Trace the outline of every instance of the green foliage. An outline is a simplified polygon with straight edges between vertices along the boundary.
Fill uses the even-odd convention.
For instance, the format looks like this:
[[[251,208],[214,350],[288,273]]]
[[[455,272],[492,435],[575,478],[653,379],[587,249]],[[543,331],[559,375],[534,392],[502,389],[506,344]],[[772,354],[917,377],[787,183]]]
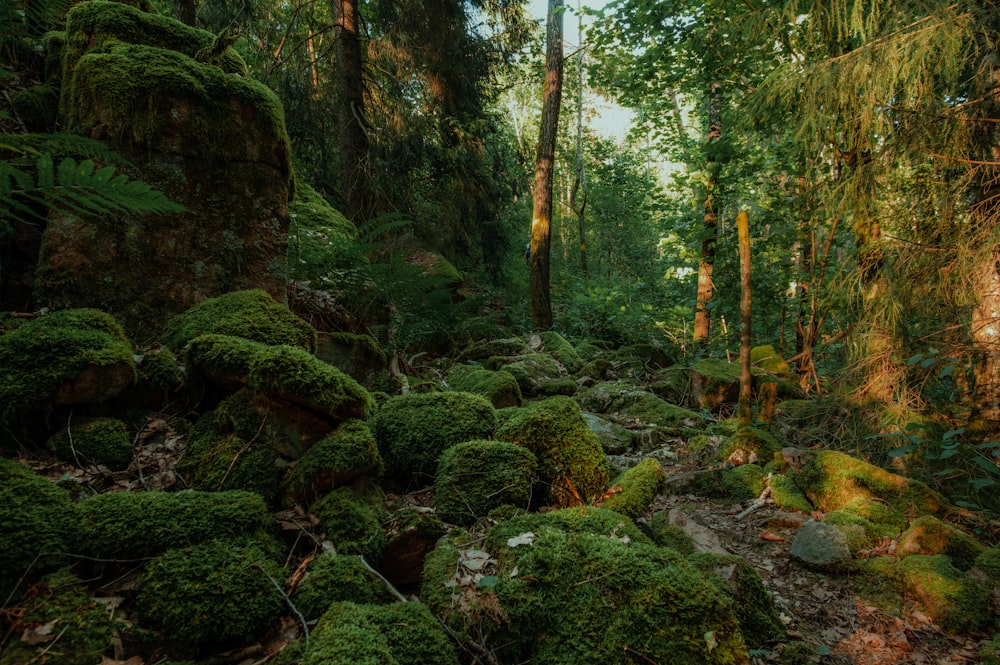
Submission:
[[[261,289],[227,293],[219,297],[207,299],[170,321],[164,339],[170,348],[183,349],[194,338],[208,334],[235,336],[269,345],[282,345],[296,346],[312,352],[316,347],[316,334],[311,325],[293,313]]]
[[[453,444],[492,436],[497,422],[496,410],[484,397],[471,393],[447,392],[443,393],[410,393],[393,397],[383,404],[374,421],[373,430],[386,466],[386,473],[392,480],[406,485],[411,482],[423,487],[431,483],[441,454]]]
[[[309,564],[304,578],[291,596],[292,603],[307,620],[314,620],[323,615],[332,603],[349,602],[364,605],[387,604],[395,600],[382,579],[368,568],[358,556],[325,552],[316,556]]]
[[[603,500],[601,506],[606,509],[618,512],[632,519],[636,519],[642,516],[658,493],[664,489],[666,474],[656,458],[647,458],[624,473],[611,483],[611,488],[621,490]]]
[[[168,550],[149,563],[141,580],[137,604],[144,622],[160,630],[165,640],[176,650],[187,653],[200,646],[242,644],[257,636],[278,618],[284,606],[284,598],[277,585],[283,577],[283,572],[256,544],[224,539],[212,539],[189,548]]]
[[[386,516],[383,492],[377,486],[361,493],[348,486],[335,489],[309,506],[309,512],[319,519],[326,540],[332,542],[339,553],[360,555],[373,562],[378,560],[386,544],[386,538],[383,527]]]
[[[500,441],[477,440],[459,443],[448,448],[442,453],[435,480],[435,508],[441,518],[459,524],[469,524],[488,514],[490,510],[505,504],[526,508],[530,505],[532,485],[537,463],[533,454],[523,447]]]
[[[129,493],[125,492],[111,492],[89,497],[75,506],[75,517],[80,523],[79,540],[81,551],[96,557],[107,558],[136,558],[160,554],[168,549],[186,547],[215,538],[229,538],[262,532],[273,523],[261,495],[243,491],[209,492],[183,491],[178,493],[156,492]]]
[[[21,576],[28,583],[38,579],[42,574],[64,564],[65,554],[71,551],[76,538],[77,522],[68,493],[16,461],[0,458],[0,538],[6,544],[0,550],[0,606],[7,607],[10,599],[17,600],[17,592],[25,590],[18,583]]]
[[[66,462],[83,466],[90,464],[101,464],[114,471],[121,471],[127,468],[132,460],[133,452],[132,443],[124,423],[119,420],[111,418],[96,418],[72,423],[60,430],[49,440],[49,445],[60,459]]]

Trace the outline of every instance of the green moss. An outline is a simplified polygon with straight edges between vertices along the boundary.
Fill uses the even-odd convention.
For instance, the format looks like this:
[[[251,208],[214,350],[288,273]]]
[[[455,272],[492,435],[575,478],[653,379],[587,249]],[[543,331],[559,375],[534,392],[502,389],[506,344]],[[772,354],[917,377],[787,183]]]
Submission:
[[[583,364],[574,347],[563,337],[558,332],[552,331],[544,331],[538,334],[542,344],[541,349],[547,354],[551,356],[566,368],[571,373],[577,372]]]
[[[541,394],[545,385],[549,383],[558,381],[564,377],[559,365],[552,357],[539,353],[533,353],[528,355],[518,356],[514,359],[503,357],[491,357],[483,365],[489,369],[494,370],[504,370],[513,376],[517,382],[523,395],[528,396],[535,396]]]
[[[608,497],[600,504],[606,509],[615,511],[634,519],[641,517],[646,511],[653,500],[664,488],[665,474],[663,469],[658,460],[654,458],[647,458],[618,477],[610,486],[622,490]]]
[[[335,488],[363,475],[377,476],[381,473],[382,465],[376,441],[368,426],[363,421],[353,420],[344,424],[312,446],[300,459],[285,481],[285,494],[304,506]]]
[[[308,621],[319,618],[333,602],[351,602],[361,604],[387,604],[395,600],[380,577],[369,569],[357,556],[333,553],[322,553],[309,563],[305,576],[291,597],[292,603]]]
[[[756,499],[764,488],[764,472],[758,465],[747,464],[730,469],[718,468],[711,468],[672,478],[670,482],[669,491],[674,494],[694,494],[699,496],[733,502],[739,502]]]
[[[386,544],[386,538],[383,528],[387,515],[382,491],[376,487],[361,495],[350,487],[342,487],[334,490],[310,506],[309,512],[319,520],[326,539],[333,543],[338,553],[362,555],[369,561],[374,563],[378,560]]]
[[[14,591],[23,591],[23,587],[18,587],[19,580],[23,575],[25,584],[37,580],[43,574],[63,564],[64,554],[72,550],[77,524],[69,494],[27,467],[12,460],[0,458],[0,542],[4,543],[0,550],[0,606],[4,606],[8,596],[17,597]]]
[[[1000,665],[1000,635],[994,635],[992,639],[981,647],[978,654],[981,658],[980,665]]]
[[[771,491],[770,497],[778,507],[784,510],[801,512],[808,514],[813,511],[813,507],[805,495],[791,477],[778,474],[772,474],[768,482]]]
[[[535,457],[528,449],[510,443],[499,441],[476,440],[457,444],[447,449],[442,455],[437,471],[435,485],[435,507],[441,518],[457,524],[469,524],[487,515],[489,511],[504,504],[526,507],[530,504],[532,484],[537,464]]]
[[[560,505],[570,505],[581,500],[589,500],[602,494],[609,480],[608,462],[595,435],[586,424],[575,401],[567,397],[553,397],[522,408],[498,429],[496,438],[520,445],[530,450],[538,459],[540,479],[547,484],[548,499]]]
[[[982,552],[976,559],[974,563],[974,567],[985,574],[995,585],[1000,585],[1000,546],[995,545]]]
[[[755,366],[770,374],[785,376],[791,375],[791,369],[787,362],[777,352],[772,345],[763,345],[752,348],[750,353],[751,363]]]
[[[759,575],[750,563],[737,556],[707,553],[698,553],[688,557],[689,561],[712,581],[720,591],[733,599],[736,616],[748,648],[761,649],[784,639],[786,635],[784,626],[779,617],[772,600]]]
[[[384,404],[376,416],[373,429],[386,467],[386,474],[403,485],[414,483],[425,487],[432,481],[441,454],[452,445],[466,441],[492,437],[497,421],[496,410],[482,395],[459,392],[440,393],[411,393],[393,397]]]
[[[159,346],[145,351],[137,360],[137,381],[142,384],[165,390],[170,389],[178,385],[181,381],[177,358],[169,348],[163,346]]]
[[[0,337],[0,424],[12,425],[15,419],[47,402],[65,403],[70,398],[97,402],[113,397],[135,374],[131,345],[120,327],[111,316],[93,309],[75,309],[55,312],[26,322]],[[72,382],[74,390],[63,394],[60,389]]]
[[[546,528],[577,534],[585,533],[621,539],[625,541],[652,544],[652,540],[641,531],[632,520],[619,513],[602,508],[585,506],[550,511],[545,513],[526,513],[517,515],[502,521],[491,528],[487,536],[486,547],[491,550],[499,550],[506,545],[508,540],[529,532],[538,532]]]
[[[912,522],[907,530],[900,536],[896,551],[898,556],[907,556],[915,554],[935,555],[942,554],[951,558],[954,565],[961,570],[969,570],[986,548],[967,533],[958,527],[941,521],[930,515],[920,517]]]
[[[467,362],[484,361],[493,357],[499,358],[516,356],[522,353],[525,347],[524,341],[518,337],[511,339],[499,339],[480,341],[474,343],[465,348],[458,356],[459,362]]]
[[[513,375],[504,370],[494,371],[467,365],[457,365],[449,371],[447,378],[448,384],[453,390],[484,395],[496,409],[522,405],[522,395],[519,385]]]
[[[646,660],[664,665],[745,662],[746,652],[731,601],[678,553],[613,533],[598,534],[561,528],[565,514],[587,512],[578,508],[534,516],[532,531],[511,531],[509,523],[500,523],[489,532],[483,546],[488,556],[484,576],[477,585],[465,582],[465,561],[471,553],[444,544],[444,557],[429,559],[421,595],[433,611],[459,635],[474,635],[490,644],[506,645],[495,651],[501,663],[535,662],[550,665],[625,663],[623,653],[640,653]]]
[[[273,523],[263,499],[258,494],[241,491],[212,492],[185,491],[177,493],[157,492],[128,493],[112,492],[96,495],[77,504],[75,511],[80,523],[80,546],[83,553],[102,558],[137,558],[159,554],[168,549],[188,546],[214,538],[229,538],[259,532]]]
[[[18,633],[27,633],[27,628],[52,624],[58,629],[58,642],[50,641],[32,645],[10,634],[0,655],[0,665],[20,665],[25,663],[42,662],[48,665],[94,665],[113,652],[114,636],[125,625],[114,619],[104,606],[97,603],[87,594],[78,578],[68,571],[61,571],[47,576],[32,588],[32,592],[18,612],[15,627]]]
[[[667,511],[659,511],[651,515],[648,526],[648,531],[654,543],[662,547],[666,547],[686,556],[694,553],[696,548],[694,541],[682,527],[669,524]]]
[[[334,603],[319,621],[299,665],[459,665],[453,644],[425,605],[416,602],[398,603],[387,605],[365,605],[348,602]]]
[[[641,389],[628,382],[602,382],[579,395],[580,404],[589,411],[597,413],[615,413],[641,422],[647,425],[665,429],[677,429],[704,426],[708,421],[706,415],[668,402],[652,393]]]
[[[182,652],[195,646],[240,644],[257,637],[279,617],[285,605],[282,593],[274,586],[284,578],[283,571],[255,544],[217,538],[186,549],[171,549],[149,563],[142,578],[136,603],[144,623],[160,630],[164,638]]]
[[[210,334],[238,337],[269,345],[282,345],[293,346],[312,351],[316,349],[316,333],[310,324],[294,314],[262,290],[249,290],[229,293],[215,298],[207,299],[170,321],[166,335],[166,342],[171,348],[182,349],[197,337]]]
[[[321,282],[330,278],[332,272],[363,260],[353,248],[358,229],[308,184],[301,181],[297,183],[294,200],[288,205],[291,221],[287,259],[290,278],[297,280]]]
[[[761,428],[749,426],[739,428],[735,434],[730,438],[722,449],[720,455],[721,459],[725,460],[735,455],[739,455],[746,459],[761,461],[770,460],[775,454],[781,451],[784,445],[776,436]]]
[[[58,91],[50,85],[41,85],[24,89],[14,95],[10,101],[19,118],[23,120],[27,131],[37,133],[53,132],[56,125],[58,109]]]
[[[124,423],[119,420],[111,418],[93,418],[72,423],[69,427],[61,429],[49,440],[49,445],[60,459],[68,463],[81,465],[98,464],[106,466],[113,471],[120,471],[128,468],[133,456],[132,442]]]
[[[838,510],[826,514],[822,521],[838,528],[847,539],[847,545],[852,554],[856,554],[863,550],[868,549],[876,545],[883,537],[884,530],[870,520],[845,510]]]

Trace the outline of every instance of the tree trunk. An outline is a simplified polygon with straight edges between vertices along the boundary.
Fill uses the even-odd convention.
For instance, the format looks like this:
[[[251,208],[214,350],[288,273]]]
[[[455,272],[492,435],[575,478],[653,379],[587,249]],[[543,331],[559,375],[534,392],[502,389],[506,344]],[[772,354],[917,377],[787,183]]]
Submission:
[[[546,72],[540,134],[537,152],[532,225],[531,229],[530,274],[531,317],[533,330],[546,330],[552,327],[549,268],[554,159],[563,80],[563,0],[549,0],[547,22]]]
[[[751,362],[752,333],[751,329],[752,315],[751,269],[750,256],[749,221],[747,211],[741,211],[737,217],[741,286],[740,311],[741,320],[739,357],[740,363],[739,394],[737,423],[738,429],[752,425],[752,385]]]
[[[362,55],[362,48],[359,30],[358,0],[334,0],[336,28],[336,56],[337,110],[340,188],[346,205],[345,215],[356,224],[360,224],[371,215],[371,197],[368,168],[369,152],[368,124],[365,113]]]
[[[708,341],[710,330],[710,316],[709,303],[713,296],[713,275],[716,250],[718,227],[717,203],[715,199],[717,186],[717,165],[712,146],[720,140],[722,131],[719,98],[720,83],[711,83],[708,103],[709,115],[709,128],[707,140],[706,159],[710,176],[706,186],[703,225],[704,229],[698,273],[697,300],[693,336],[696,345],[703,344]]]
[[[177,20],[189,26],[196,26],[197,4],[196,0],[174,0],[174,10]]]
[[[574,183],[570,202],[572,210],[577,214],[578,221],[581,273],[584,279],[588,278],[587,249],[585,231],[585,213],[587,202],[587,190],[586,186],[583,156],[583,97],[584,83],[583,56],[584,50],[580,48],[577,54],[577,127],[576,160],[576,178]],[[578,44],[583,44],[583,17],[580,0],[578,0]],[[578,201],[577,197],[582,188],[582,200]]]

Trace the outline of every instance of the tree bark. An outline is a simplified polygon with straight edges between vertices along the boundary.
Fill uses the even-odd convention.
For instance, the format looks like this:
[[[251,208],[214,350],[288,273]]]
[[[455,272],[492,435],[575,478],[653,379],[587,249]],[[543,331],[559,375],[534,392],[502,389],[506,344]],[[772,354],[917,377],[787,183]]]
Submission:
[[[531,228],[530,273],[531,317],[533,330],[545,330],[553,327],[550,293],[550,244],[554,159],[563,81],[563,0],[549,0],[547,20],[546,72],[540,133],[537,151],[532,224]]]
[[[715,199],[717,186],[717,166],[712,146],[720,140],[722,131],[719,98],[720,83],[711,83],[708,103],[709,117],[709,128],[707,140],[706,159],[710,176],[706,186],[703,223],[704,234],[702,241],[698,275],[697,298],[693,336],[696,345],[704,344],[708,340],[710,332],[710,316],[709,303],[712,299],[714,290],[713,277],[717,240],[718,224],[717,203]]]
[[[365,112],[362,49],[359,28],[358,0],[334,0],[336,35],[335,55],[336,59],[337,109],[340,187],[346,206],[345,215],[356,224],[360,224],[371,216],[371,188],[369,182],[369,138],[367,132],[368,124]]]
[[[747,211],[741,211],[737,217],[741,286],[740,311],[741,320],[740,337],[740,370],[737,426],[741,428],[752,425],[752,384],[751,361],[752,335],[751,327],[752,317],[751,267],[750,256],[749,220]]]
[[[196,26],[197,4],[196,0],[174,0],[174,10],[177,20],[189,26]]]

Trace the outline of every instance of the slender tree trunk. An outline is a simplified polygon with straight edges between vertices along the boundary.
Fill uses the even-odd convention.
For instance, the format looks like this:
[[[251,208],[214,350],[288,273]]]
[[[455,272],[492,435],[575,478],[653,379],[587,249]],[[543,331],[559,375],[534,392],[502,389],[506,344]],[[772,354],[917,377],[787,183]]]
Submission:
[[[365,113],[362,50],[359,28],[358,0],[333,0],[336,24],[337,100],[338,144],[340,155],[340,188],[347,208],[344,212],[356,225],[361,223],[371,215],[371,188],[369,182],[369,138],[367,132],[368,124]]]
[[[718,217],[716,196],[718,167],[713,152],[713,145],[720,140],[722,131],[719,95],[720,83],[711,83],[708,103],[709,123],[707,155],[708,169],[711,175],[706,186],[703,223],[704,231],[698,273],[697,301],[693,334],[693,339],[696,345],[703,344],[708,340],[710,332],[710,311],[708,306],[713,296],[714,285],[713,276],[718,230]]]
[[[741,320],[740,337],[740,370],[737,427],[746,427],[752,424],[752,384],[751,361],[752,335],[751,327],[752,317],[751,267],[750,256],[749,220],[747,211],[741,211],[737,217],[741,286],[740,311]]]
[[[583,101],[584,81],[583,58],[583,34],[581,2],[578,0],[578,38],[577,69],[577,126],[576,159],[576,176],[570,202],[572,210],[576,213],[578,220],[579,242],[581,266],[581,273],[584,279],[588,277],[586,237],[585,232],[585,213],[587,202],[587,192],[583,156]],[[577,199],[582,189],[582,200]]]
[[[197,6],[197,0],[174,0],[174,10],[177,20],[187,25],[192,26],[196,26]]]
[[[530,286],[532,327],[536,330],[545,330],[552,327],[549,271],[553,178],[555,150],[563,80],[563,0],[549,0],[547,22],[546,72],[540,134],[536,158],[533,212],[531,231],[531,253]]]

